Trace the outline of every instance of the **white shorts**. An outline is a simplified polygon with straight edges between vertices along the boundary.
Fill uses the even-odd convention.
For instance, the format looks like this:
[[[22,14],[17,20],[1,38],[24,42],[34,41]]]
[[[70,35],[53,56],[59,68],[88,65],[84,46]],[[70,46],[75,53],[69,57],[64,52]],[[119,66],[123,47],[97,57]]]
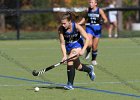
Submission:
[[[109,15],[109,20],[112,24],[112,22],[116,22],[117,21],[117,17],[114,15],[110,16]]]

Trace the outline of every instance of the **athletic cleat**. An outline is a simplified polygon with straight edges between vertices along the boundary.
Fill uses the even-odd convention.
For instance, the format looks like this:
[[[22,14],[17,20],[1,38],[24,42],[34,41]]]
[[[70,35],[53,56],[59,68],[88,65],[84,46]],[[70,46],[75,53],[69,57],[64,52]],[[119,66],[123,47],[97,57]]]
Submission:
[[[65,87],[64,85],[64,89],[69,90],[74,90],[73,85],[72,87],[71,83],[68,83]]]
[[[117,38],[118,38],[118,34],[115,34],[114,37]]]
[[[112,38],[112,35],[110,34],[107,36],[110,38]]]
[[[96,66],[98,64],[95,59],[94,61],[93,59],[92,64],[94,66]]]
[[[95,78],[94,67],[95,66],[91,65],[88,67],[92,70],[88,73],[91,80],[94,81]]]

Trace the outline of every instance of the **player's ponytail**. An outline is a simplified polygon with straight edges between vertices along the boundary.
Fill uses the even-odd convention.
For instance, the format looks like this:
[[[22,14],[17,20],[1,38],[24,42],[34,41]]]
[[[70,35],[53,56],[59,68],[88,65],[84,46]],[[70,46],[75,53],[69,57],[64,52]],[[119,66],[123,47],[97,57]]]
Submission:
[[[74,21],[76,21],[78,18],[79,17],[76,13],[68,11],[70,12],[67,12],[71,15],[71,19]]]
[[[69,11],[65,13],[64,13],[61,18],[61,20],[66,19],[69,21],[74,21],[79,17],[74,13]]]

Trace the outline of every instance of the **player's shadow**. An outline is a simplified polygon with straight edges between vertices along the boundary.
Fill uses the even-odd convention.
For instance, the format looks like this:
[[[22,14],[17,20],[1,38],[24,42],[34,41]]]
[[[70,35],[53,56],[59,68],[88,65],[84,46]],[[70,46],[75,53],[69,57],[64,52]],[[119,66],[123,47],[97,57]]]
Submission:
[[[56,89],[65,90],[63,86],[43,86],[38,88],[47,89]]]
[[[52,89],[50,90],[54,89],[65,90],[63,86],[37,86],[41,89]],[[33,91],[35,87],[29,89],[25,89],[28,90]]]

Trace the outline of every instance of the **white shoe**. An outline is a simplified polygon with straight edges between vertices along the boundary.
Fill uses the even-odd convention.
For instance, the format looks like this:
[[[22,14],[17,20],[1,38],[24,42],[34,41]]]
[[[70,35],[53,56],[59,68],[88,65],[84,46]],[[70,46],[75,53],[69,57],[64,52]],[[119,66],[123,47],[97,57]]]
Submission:
[[[92,60],[92,65],[94,65],[94,66],[98,64],[95,59],[93,62]]]
[[[118,34],[115,34],[114,37],[117,38],[118,36]]]
[[[63,89],[70,90],[74,90],[73,86],[69,85],[67,85],[63,87],[65,88]]]
[[[74,90],[74,89],[70,82],[69,81],[65,87],[64,85],[64,89],[69,90]]]
[[[110,38],[112,38],[112,35],[110,34],[107,36]]]

